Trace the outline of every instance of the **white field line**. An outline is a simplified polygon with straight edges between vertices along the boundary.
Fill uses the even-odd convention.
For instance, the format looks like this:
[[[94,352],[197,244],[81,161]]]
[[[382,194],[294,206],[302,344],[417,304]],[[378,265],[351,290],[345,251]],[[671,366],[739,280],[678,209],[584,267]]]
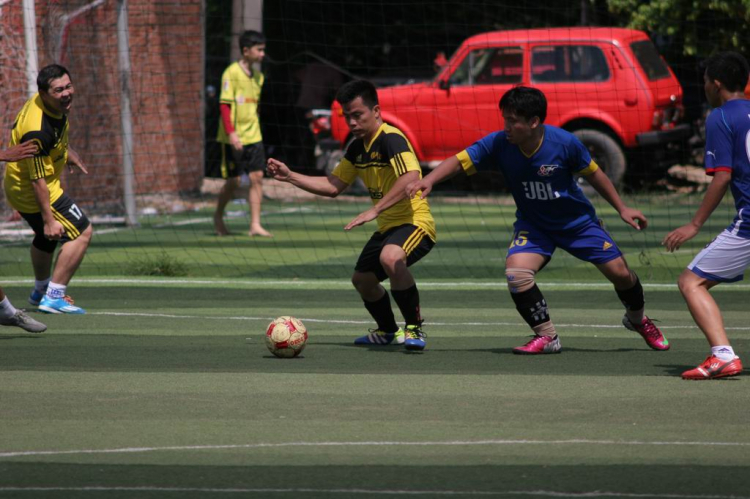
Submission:
[[[558,446],[577,445],[600,446],[659,446],[663,447],[676,446],[725,447],[737,447],[741,448],[750,447],[750,442],[683,441],[630,441],[608,440],[576,439],[557,440],[495,439],[496,440],[440,441],[410,441],[310,442],[265,443],[245,444],[147,447],[134,447],[103,449],[16,451],[6,451],[0,452],[0,458],[31,456],[61,455],[112,454],[147,453],[152,452],[245,449],[286,448],[305,447],[329,448],[334,447],[434,447],[457,446],[496,446],[553,445]]]
[[[239,279],[233,280],[158,278],[151,279],[135,278],[76,278],[74,282],[75,286],[86,285],[97,285],[124,284],[160,287],[160,286],[211,287],[229,286],[239,288],[252,288],[257,286],[282,287],[309,287],[313,289],[329,289],[333,288],[348,289],[352,288],[351,282],[347,280],[243,280]],[[467,287],[501,289],[507,289],[506,281],[486,282],[465,281],[455,282],[446,282],[421,281],[417,284],[421,288],[462,288]],[[612,284],[606,282],[550,282],[541,284],[543,288],[580,289],[602,289],[613,290]],[[750,290],[750,284],[732,284],[713,288],[712,291],[745,291]],[[677,289],[676,283],[642,283],[643,287],[647,289],[661,290]],[[28,278],[9,278],[0,280],[3,284],[29,284],[33,282]]]
[[[608,491],[572,492],[539,490],[499,491],[464,490],[366,489],[347,489],[343,488],[331,489],[296,488],[200,488],[178,487],[160,487],[152,486],[130,487],[85,486],[87,487],[0,487],[0,493],[7,492],[11,493],[34,492],[163,492],[221,494],[332,494],[361,495],[399,495],[432,496],[514,496],[522,495],[531,497],[580,498],[613,497],[632,498],[683,499],[750,499],[748,496],[709,494],[711,495],[687,494],[628,493]]]
[[[30,238],[34,235],[33,231],[22,224],[15,222],[11,224],[2,224],[0,227],[7,226],[19,228],[4,229],[0,229],[0,237],[6,237],[12,239],[7,241],[2,241],[1,246],[7,246],[16,245],[19,243],[27,243]],[[200,217],[183,220],[176,222],[170,222],[154,225],[153,228],[158,229],[199,224],[211,223],[213,218],[207,217]],[[304,213],[313,211],[309,208],[301,207],[299,208],[288,208],[271,212],[262,212],[262,216],[268,216],[281,215],[293,213]],[[101,235],[119,232],[131,228],[124,226],[122,227],[100,228],[95,229],[95,235]],[[243,212],[239,211],[227,213],[227,218],[239,218],[247,215]]]
[[[350,289],[352,286],[350,280],[246,280],[178,279],[173,278],[155,279],[128,278],[76,278],[73,284],[77,285],[125,284],[159,286],[179,285],[184,286],[225,286],[249,288],[256,286],[289,287],[309,287],[313,289],[325,289],[334,288]],[[504,289],[508,286],[504,281],[488,282],[465,281],[459,282],[441,282],[421,281],[417,284],[421,288],[452,288],[467,287]],[[554,282],[541,284],[543,288],[603,289],[613,289],[611,283],[601,282]],[[727,286],[715,288],[711,291],[720,290],[750,291],[750,284],[732,284]],[[660,289],[677,289],[676,283],[644,283],[643,288]],[[32,282],[29,278],[9,278],[0,280],[0,282],[8,284],[28,284]]]
[[[29,229],[11,230],[0,230],[0,237],[6,237],[10,239],[0,240],[0,247],[17,246],[23,244],[28,244],[29,240],[31,240],[34,235],[33,231]],[[128,227],[111,227],[113,228],[97,229],[94,236],[118,232],[129,229]]]
[[[196,320],[206,319],[215,320],[260,321],[272,321],[276,317],[238,316],[204,316],[177,314],[143,313],[138,312],[86,312],[90,315],[132,317],[143,317]],[[497,326],[516,327],[522,327],[526,325],[519,322],[432,322],[427,325],[445,327],[468,326],[478,326],[493,327]],[[360,320],[348,320],[320,319],[299,317],[305,323],[349,324],[354,325],[372,324],[372,321]],[[555,327],[562,328],[571,328],[620,329],[624,327],[620,324],[575,324],[555,323]],[[659,325],[659,329],[696,329],[695,325],[679,326],[665,326]],[[750,330],[750,326],[745,327],[725,327],[725,329],[739,331]]]

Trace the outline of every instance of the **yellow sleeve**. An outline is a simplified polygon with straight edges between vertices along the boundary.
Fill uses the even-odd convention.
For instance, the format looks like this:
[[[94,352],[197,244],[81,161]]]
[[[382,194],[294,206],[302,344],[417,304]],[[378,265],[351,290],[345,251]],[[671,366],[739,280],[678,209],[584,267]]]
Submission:
[[[421,168],[415,155],[410,151],[400,153],[396,154],[390,159],[390,163],[396,174],[399,177],[410,171],[417,171],[421,173]]]
[[[584,169],[577,172],[577,174],[583,176],[587,176],[593,174],[596,170],[600,169],[599,168],[595,161],[592,159],[588,167],[584,168]]]
[[[19,169],[28,171],[29,177],[32,180],[43,178],[54,175],[54,164],[49,156],[36,156],[32,158],[22,160],[18,162]]]
[[[468,175],[473,175],[477,172],[475,167],[467,151],[463,150],[464,151],[459,152],[456,156],[460,163],[464,171]]]
[[[348,185],[352,184],[356,180],[357,174],[356,169],[350,161],[344,157],[334,169],[332,175],[338,178]]]

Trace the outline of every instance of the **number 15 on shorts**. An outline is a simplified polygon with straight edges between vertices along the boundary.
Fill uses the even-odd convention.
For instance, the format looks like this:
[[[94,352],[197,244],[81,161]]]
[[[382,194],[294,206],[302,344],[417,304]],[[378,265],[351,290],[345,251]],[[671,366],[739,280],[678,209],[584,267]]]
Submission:
[[[529,231],[519,231],[514,234],[512,240],[510,244],[509,249],[517,246],[525,246],[528,241],[528,237]]]

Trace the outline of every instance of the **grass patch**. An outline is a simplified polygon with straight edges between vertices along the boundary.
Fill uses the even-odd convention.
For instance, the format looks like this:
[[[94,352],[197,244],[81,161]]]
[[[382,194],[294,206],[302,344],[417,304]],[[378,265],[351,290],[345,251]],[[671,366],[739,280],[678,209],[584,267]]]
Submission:
[[[127,275],[142,276],[173,277],[183,277],[188,275],[188,266],[165,252],[155,255],[150,255],[128,262],[126,268]]]

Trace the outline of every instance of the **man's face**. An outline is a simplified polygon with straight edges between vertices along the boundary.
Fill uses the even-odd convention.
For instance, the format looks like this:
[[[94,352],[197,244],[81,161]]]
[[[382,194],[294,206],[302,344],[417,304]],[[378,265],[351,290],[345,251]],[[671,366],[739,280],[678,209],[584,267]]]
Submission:
[[[504,128],[508,141],[513,144],[518,144],[526,142],[530,138],[532,137],[533,131],[539,126],[539,119],[535,117],[528,120],[521,116],[516,115],[514,112],[507,110],[503,110],[502,114],[504,121]]]
[[[715,80],[711,80],[706,72],[704,72],[704,92],[708,102],[711,107],[718,107],[721,105],[720,92],[720,87]]]
[[[258,44],[251,47],[244,47],[242,50],[242,54],[246,61],[250,64],[261,63],[265,56],[266,44]]]
[[[58,114],[66,114],[70,111],[75,91],[69,76],[66,74],[59,78],[54,79],[49,82],[49,89],[46,91],[40,90],[40,95],[48,109]]]
[[[347,124],[354,136],[358,138],[362,138],[374,134],[378,129],[380,125],[380,109],[378,104],[371,109],[364,104],[361,97],[358,97],[353,100],[343,105],[343,114]]]

